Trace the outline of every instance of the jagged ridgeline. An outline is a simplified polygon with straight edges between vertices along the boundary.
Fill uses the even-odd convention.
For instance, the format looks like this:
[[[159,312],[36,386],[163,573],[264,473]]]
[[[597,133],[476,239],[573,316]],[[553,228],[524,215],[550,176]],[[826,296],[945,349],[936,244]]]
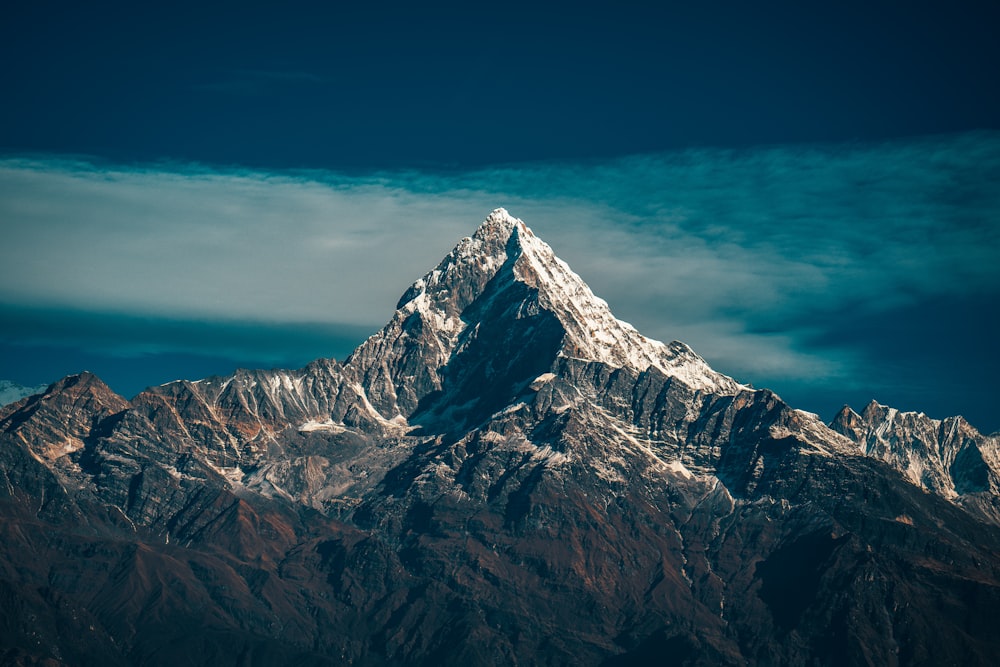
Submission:
[[[202,665],[705,665],[1000,664],[1000,597],[1000,445],[960,419],[938,421],[873,404],[859,414],[845,408],[832,425],[712,370],[688,345],[648,340],[612,312],[525,224],[499,208],[431,271],[406,290],[388,324],[342,362],[322,358],[296,371],[252,371],[152,388],[127,401],[87,372],[0,409],[0,655],[6,664]]]

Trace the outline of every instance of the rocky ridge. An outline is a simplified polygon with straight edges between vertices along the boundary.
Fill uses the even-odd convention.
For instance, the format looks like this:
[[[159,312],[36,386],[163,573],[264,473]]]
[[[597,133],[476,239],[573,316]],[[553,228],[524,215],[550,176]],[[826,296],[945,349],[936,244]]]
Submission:
[[[831,423],[831,428],[855,441],[866,455],[884,461],[899,471],[912,483],[964,506],[996,523],[1000,523],[1000,438],[997,434],[983,435],[960,416],[937,420],[920,413],[900,411],[873,401],[859,415],[845,405]]]

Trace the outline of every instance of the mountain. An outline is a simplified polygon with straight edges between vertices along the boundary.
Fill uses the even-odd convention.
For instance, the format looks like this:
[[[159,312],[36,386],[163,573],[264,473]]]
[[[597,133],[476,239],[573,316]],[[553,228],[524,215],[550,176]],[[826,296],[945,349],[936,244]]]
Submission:
[[[940,420],[932,419],[922,413],[902,412],[872,401],[860,415],[846,406],[839,412],[830,427],[856,442],[866,455],[882,460],[899,470],[913,484],[949,499],[1000,525],[1000,433],[987,436],[980,433],[960,416]]]
[[[0,380],[0,408],[9,404],[16,402],[25,397],[40,393],[46,389],[47,385],[30,386],[25,386],[9,380]]]
[[[299,370],[241,370],[232,375],[156,386],[127,401],[85,372],[0,410],[0,654],[8,664],[605,665],[997,664],[1000,646],[992,619],[1000,612],[1000,529],[997,510],[997,441],[957,419],[938,422],[872,405],[860,415],[845,408],[830,426],[767,391],[753,389],[711,369],[687,344],[654,342],[614,317],[605,304],[523,223],[499,209],[433,269],[405,291],[388,323],[342,362],[322,358]]]

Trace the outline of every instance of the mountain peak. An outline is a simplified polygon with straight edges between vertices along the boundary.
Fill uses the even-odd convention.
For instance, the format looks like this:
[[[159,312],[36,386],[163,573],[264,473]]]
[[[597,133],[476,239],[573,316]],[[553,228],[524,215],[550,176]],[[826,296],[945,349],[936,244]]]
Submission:
[[[490,212],[490,213],[480,225],[473,237],[481,237],[499,232],[503,236],[508,237],[515,227],[526,227],[523,221],[511,215],[505,208],[499,207]]]
[[[486,330],[494,330],[497,345],[482,347],[493,351],[496,367],[517,365],[516,357],[528,355],[527,347],[504,349],[512,331],[524,329],[526,347],[539,342],[542,331],[556,338],[544,354],[549,360],[543,372],[561,356],[644,372],[652,367],[696,390],[732,395],[744,388],[729,377],[716,372],[688,346],[676,341],[668,345],[642,336],[633,326],[614,317],[607,303],[595,295],[586,283],[520,220],[501,207],[492,211],[471,237],[465,238],[432,270],[414,283],[403,295],[390,322],[356,351],[345,363],[356,370],[366,386],[376,388],[370,397],[379,412],[389,419],[410,414],[426,392],[442,390],[443,369],[476,340],[483,341]],[[531,333],[530,320],[541,315],[548,319]],[[532,369],[543,362],[540,357],[532,362]]]
[[[505,208],[495,208],[480,225],[471,238],[460,243],[456,250],[462,249],[468,252],[495,252],[502,249],[502,257],[498,257],[501,261],[506,260],[511,253],[512,248],[507,247],[512,242],[523,252],[530,249],[539,250],[545,254],[552,255],[552,249],[546,244],[526,245],[523,241],[537,238],[524,221],[513,216]]]
[[[539,304],[558,318],[566,332],[561,351],[562,356],[604,363],[615,368],[629,368],[642,372],[652,367],[697,389],[729,394],[739,391],[742,387],[730,378],[716,372],[688,346],[678,340],[667,345],[643,336],[630,324],[615,318],[606,301],[594,294],[590,287],[562,260],[555,254],[550,246],[538,237],[520,220],[511,217],[501,208],[493,213],[502,212],[504,224],[512,225],[510,237],[518,252],[512,268],[516,279],[537,291]]]
[[[19,433],[21,437],[37,444],[30,449],[38,460],[52,461],[78,451],[84,447],[84,439],[88,437],[100,421],[129,407],[129,402],[115,393],[99,378],[90,372],[85,371],[77,374],[67,376],[49,386],[43,393],[35,395],[9,407],[3,414],[2,430]]]
[[[616,368],[630,368],[641,373],[652,367],[680,380],[694,389],[730,394],[738,391],[743,387],[730,378],[716,372],[688,346],[678,340],[667,345],[643,336],[630,324],[616,318],[605,301],[594,294],[588,285],[540,238],[521,220],[511,215],[506,209],[498,208],[490,213],[471,238],[460,243],[452,253],[470,260],[470,264],[488,268],[490,281],[502,270],[509,269],[512,279],[536,292],[538,305],[556,316],[565,331],[559,355],[603,363]],[[437,270],[428,275],[434,278]]]
[[[83,397],[92,398],[117,410],[125,409],[128,403],[125,399],[114,392],[100,377],[89,371],[84,370],[79,373],[66,376],[49,386],[42,395],[45,399],[79,400]]]

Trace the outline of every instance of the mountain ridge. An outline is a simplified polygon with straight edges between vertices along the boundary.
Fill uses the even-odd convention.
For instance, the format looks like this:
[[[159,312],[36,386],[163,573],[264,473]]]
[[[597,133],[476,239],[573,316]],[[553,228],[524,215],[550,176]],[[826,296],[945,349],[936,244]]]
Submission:
[[[0,556],[0,648],[9,660],[118,664],[239,664],[240,660],[304,664],[625,664],[653,655],[670,656],[674,664],[992,664],[1000,648],[986,619],[1000,611],[1000,533],[993,440],[957,419],[952,430],[882,410],[842,411],[829,427],[813,414],[793,409],[768,389],[754,390],[712,370],[684,344],[652,342],[624,323],[521,221],[498,208],[439,264],[405,291],[388,323],[342,362],[322,358],[298,370],[240,370],[229,376],[167,383],[124,400],[90,373],[70,377],[0,412],[0,502],[6,533]],[[22,620],[31,614],[44,620],[31,629]]]

